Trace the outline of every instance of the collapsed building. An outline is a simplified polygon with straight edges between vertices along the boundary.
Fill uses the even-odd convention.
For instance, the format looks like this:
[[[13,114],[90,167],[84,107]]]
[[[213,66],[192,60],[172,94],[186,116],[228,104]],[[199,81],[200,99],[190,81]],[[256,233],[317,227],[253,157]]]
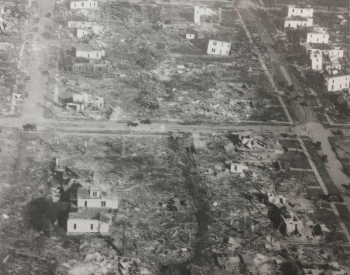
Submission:
[[[74,63],[72,66],[72,70],[74,73],[85,74],[91,74],[95,75],[110,74],[111,72],[111,67],[109,63],[107,62],[97,62],[99,63],[94,62],[91,62],[87,63]]]
[[[90,108],[99,110],[104,108],[104,99],[101,97],[88,94],[85,92],[83,92],[79,94],[77,93],[73,93],[72,97],[67,97],[61,100],[65,105],[66,109],[73,110],[78,112],[87,110],[87,108]]]
[[[200,25],[204,23],[218,23],[218,25],[221,21],[221,8],[217,9],[215,9],[207,7],[198,6],[194,6],[194,23],[198,25]]]

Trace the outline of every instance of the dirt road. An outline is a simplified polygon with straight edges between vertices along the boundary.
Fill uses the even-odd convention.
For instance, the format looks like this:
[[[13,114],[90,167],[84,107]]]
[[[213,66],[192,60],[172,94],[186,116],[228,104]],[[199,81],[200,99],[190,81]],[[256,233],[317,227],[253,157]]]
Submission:
[[[41,35],[46,31],[46,26],[51,23],[49,18],[45,17],[48,12],[52,13],[54,2],[53,0],[38,0],[38,14],[35,15],[41,19],[38,23],[38,32],[34,33],[28,52],[27,60],[30,67],[26,69],[29,73],[30,79],[27,88],[28,97],[25,99],[23,107],[22,116],[25,120],[34,120],[40,122],[44,120],[43,113],[43,108],[39,107],[41,105],[45,105],[44,97],[46,90],[47,76],[42,75],[42,71],[46,70],[47,65],[47,61],[49,57],[48,46],[49,41]],[[28,34],[28,29],[26,30]]]

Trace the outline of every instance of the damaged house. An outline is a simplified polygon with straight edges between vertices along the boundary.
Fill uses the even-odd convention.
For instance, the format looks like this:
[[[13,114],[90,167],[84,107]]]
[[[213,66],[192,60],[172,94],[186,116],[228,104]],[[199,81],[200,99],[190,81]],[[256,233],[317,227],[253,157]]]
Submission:
[[[211,22],[216,23],[220,23],[221,21],[221,8],[217,9],[207,8],[209,7],[194,6],[194,23],[198,25],[205,23],[209,23]]]
[[[76,235],[90,233],[100,234],[104,235],[109,234],[109,228],[111,224],[112,218],[112,214],[105,212],[100,209],[92,208],[86,208],[78,212],[70,212],[68,217],[67,224],[67,235]]]
[[[87,35],[99,35],[101,32],[103,28],[103,26],[97,25],[91,25],[93,26],[85,27],[78,27],[74,29],[73,33],[75,37],[81,38]]]
[[[104,100],[102,97],[90,95],[84,92],[83,92],[79,94],[78,93],[74,93],[71,97],[67,97],[61,100],[65,105],[65,107],[69,110],[73,110],[78,112],[86,110],[87,108],[98,109],[103,109],[104,107]]]
[[[73,64],[72,69],[72,70],[75,73],[88,74],[100,75],[105,74],[110,74],[111,70],[110,64],[107,62],[103,63],[77,63]]]

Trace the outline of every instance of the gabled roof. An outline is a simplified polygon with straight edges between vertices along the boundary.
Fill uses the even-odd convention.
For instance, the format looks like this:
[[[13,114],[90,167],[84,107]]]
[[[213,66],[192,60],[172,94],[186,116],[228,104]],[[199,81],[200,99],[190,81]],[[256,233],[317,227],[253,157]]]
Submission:
[[[197,30],[196,32],[193,28],[190,27],[186,29],[186,34],[197,34]]]
[[[101,196],[97,197],[91,197],[90,194],[90,190],[86,188],[79,188],[77,192],[77,198],[82,199],[97,199],[106,198],[107,194],[106,192],[101,192]],[[98,190],[99,191],[98,189],[94,189],[94,191]]]
[[[310,45],[311,45],[313,49],[326,50],[331,50],[331,46],[329,44],[319,43],[310,43]]]
[[[81,43],[77,45],[76,46],[76,50],[79,51],[77,50],[82,51],[96,51],[100,50],[100,48],[96,46],[89,44]]]

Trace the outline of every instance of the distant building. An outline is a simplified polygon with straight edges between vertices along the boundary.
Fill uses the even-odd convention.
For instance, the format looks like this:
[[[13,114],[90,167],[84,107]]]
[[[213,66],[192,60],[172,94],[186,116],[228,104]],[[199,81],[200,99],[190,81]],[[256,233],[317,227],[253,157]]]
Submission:
[[[74,73],[91,74],[99,75],[104,74],[109,74],[111,70],[111,69],[109,64],[105,64],[87,63],[76,63],[72,65],[72,70]]]
[[[105,51],[97,47],[95,47],[89,44],[85,44],[81,43],[76,46],[76,57],[81,57],[91,59],[100,59],[105,55]]]
[[[208,22],[220,23],[221,21],[221,8],[220,8],[216,10],[211,8],[198,6],[194,6],[194,23],[198,25],[199,25],[202,23]]]
[[[208,54],[213,55],[229,55],[230,52],[231,44],[230,42],[219,41],[215,40],[209,40],[207,51]]]
[[[316,29],[308,33],[307,34],[306,43],[321,43],[328,44],[329,42],[329,34],[325,31],[320,29]]]
[[[310,6],[308,5],[288,5],[288,17],[296,16],[312,18],[313,16],[314,9]]]
[[[327,91],[340,91],[345,89],[349,90],[350,76],[350,75],[340,75],[342,74],[337,75],[338,73],[339,72],[334,72],[333,71],[334,75],[326,77],[325,82],[326,80]]]
[[[230,170],[233,173],[243,173],[244,171],[249,169],[249,167],[243,164],[237,163],[231,163]]]
[[[88,0],[74,0],[76,1],[71,1],[70,6],[71,9],[93,9],[98,7],[98,1]]]
[[[310,55],[311,62],[311,66],[312,70],[314,70],[318,71],[322,70],[323,64],[323,56],[322,51],[318,50],[314,50]]]
[[[288,18],[288,17],[285,19],[284,28],[291,28],[296,29],[300,27],[312,27],[313,25],[313,18],[307,18],[298,16],[294,17],[295,16]]]
[[[86,27],[85,28],[93,26],[94,22],[84,21],[67,21],[67,24],[68,28],[82,28]]]
[[[104,235],[109,234],[109,228],[111,224],[112,219],[112,215],[109,213],[101,211],[101,209],[86,208],[78,212],[70,212],[68,217],[67,224],[67,235],[76,235],[90,233],[100,234]]]

